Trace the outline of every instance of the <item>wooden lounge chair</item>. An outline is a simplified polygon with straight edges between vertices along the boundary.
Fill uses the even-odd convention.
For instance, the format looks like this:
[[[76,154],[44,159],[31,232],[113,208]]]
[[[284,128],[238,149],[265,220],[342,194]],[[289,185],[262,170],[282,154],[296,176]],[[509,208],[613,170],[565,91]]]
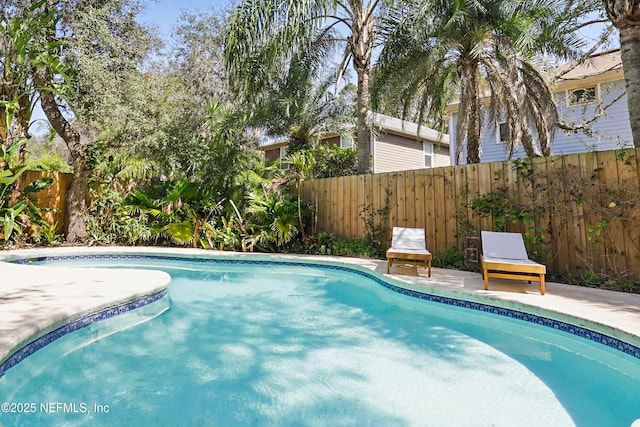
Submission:
[[[431,270],[432,254],[426,248],[425,230],[421,228],[411,228],[393,227],[392,247],[387,250],[386,254],[388,262],[387,269],[387,273],[390,273],[390,269],[393,264],[410,264],[421,265],[428,269],[428,276],[431,277]]]
[[[481,231],[482,245],[482,254],[481,259],[484,282],[484,289],[488,291],[488,281],[489,277],[522,280],[527,280],[530,284],[532,280],[539,281],[541,295],[545,294],[545,279],[546,267],[529,259],[521,233],[495,232]]]

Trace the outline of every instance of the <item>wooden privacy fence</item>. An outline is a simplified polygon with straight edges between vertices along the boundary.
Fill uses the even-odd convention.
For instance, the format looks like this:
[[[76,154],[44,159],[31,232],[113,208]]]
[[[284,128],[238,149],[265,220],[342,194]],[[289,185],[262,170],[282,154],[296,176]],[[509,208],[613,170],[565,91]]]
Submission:
[[[505,230],[525,233],[530,253],[538,254],[538,259],[547,265],[548,273],[582,275],[586,272],[640,282],[640,187],[637,157],[640,151],[628,149],[619,151],[593,152],[581,154],[530,159],[323,179],[304,182],[302,186],[303,199],[313,206],[317,204],[318,230],[335,234],[340,237],[362,238],[368,231],[363,218],[373,212],[383,212],[388,206],[388,217],[384,223],[380,222],[383,215],[375,215],[375,225],[387,228],[387,242],[393,226],[425,228],[428,248],[435,254],[450,248],[464,249],[467,236],[478,236],[480,230],[495,230],[501,228],[501,222],[507,222]]]
[[[29,170],[24,172],[21,178],[21,187],[23,188],[27,185],[37,180],[44,178],[52,178],[53,182],[51,186],[40,192],[31,195],[35,205],[41,208],[49,208],[53,210],[42,213],[43,219],[52,225],[56,225],[56,232],[60,234],[66,231],[65,215],[66,205],[66,200],[65,196],[72,179],[72,174],[67,173],[34,171]]]
[[[66,213],[66,193],[74,176],[70,173],[36,171],[25,171],[19,184],[23,190],[26,185],[43,178],[53,178],[53,184],[45,190],[30,195],[36,206],[53,210],[42,213],[43,219],[50,224],[56,226],[56,233],[61,234],[66,233],[68,227]],[[119,180],[114,180],[112,184],[114,190],[123,195],[129,193],[132,189],[145,184],[129,179],[121,179]],[[88,193],[86,199],[86,205],[89,206],[92,201],[92,194]],[[94,186],[90,185],[88,189],[95,188],[99,194],[101,189],[96,185]]]

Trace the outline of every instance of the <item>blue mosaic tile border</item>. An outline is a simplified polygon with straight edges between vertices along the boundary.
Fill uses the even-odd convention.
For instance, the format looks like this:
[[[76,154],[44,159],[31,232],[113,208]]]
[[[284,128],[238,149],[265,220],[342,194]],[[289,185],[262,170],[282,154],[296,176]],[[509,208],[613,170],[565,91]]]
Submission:
[[[83,317],[70,323],[64,325],[38,338],[22,347],[14,353],[0,365],[0,377],[2,377],[6,371],[19,363],[26,358],[47,345],[67,334],[90,325],[90,324],[116,316],[136,309],[154,302],[166,296],[168,291],[166,289],[159,292],[122,305],[112,307],[102,311],[92,314]]]
[[[56,262],[70,260],[116,260],[127,259],[140,260],[151,259],[173,261],[185,261],[212,264],[273,265],[300,267],[313,267],[352,273],[368,278],[390,290],[404,295],[428,301],[489,313],[535,324],[578,336],[622,352],[640,360],[640,347],[602,333],[583,327],[533,314],[483,303],[468,301],[456,298],[431,294],[403,288],[388,282],[378,275],[347,266],[298,261],[262,260],[245,258],[241,259],[211,258],[187,257],[164,255],[118,254],[99,254],[90,255],[50,256],[16,260],[11,262],[23,264],[46,262]],[[0,366],[0,377],[2,372]]]

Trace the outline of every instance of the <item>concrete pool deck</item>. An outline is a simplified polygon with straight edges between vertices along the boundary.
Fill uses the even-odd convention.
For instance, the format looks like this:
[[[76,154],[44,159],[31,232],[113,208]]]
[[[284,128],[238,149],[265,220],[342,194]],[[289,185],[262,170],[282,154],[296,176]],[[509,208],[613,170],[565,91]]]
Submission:
[[[66,247],[56,248],[0,251],[0,365],[14,352],[32,340],[64,324],[90,314],[160,292],[167,287],[171,277],[165,273],[156,271],[98,269],[23,265],[1,262],[15,259],[54,256],[105,254],[139,254],[181,256],[213,256],[220,257],[251,256],[259,258],[335,262],[358,266],[386,276],[386,262],[378,260],[322,256],[255,254],[243,254],[192,249],[121,247]],[[398,266],[390,270],[394,283],[416,291],[472,301],[531,313],[595,330],[640,347],[640,295],[547,282],[545,295],[541,297],[537,283],[528,284],[524,281],[490,279],[488,292],[484,290],[481,274],[434,268],[430,278],[422,268]]]

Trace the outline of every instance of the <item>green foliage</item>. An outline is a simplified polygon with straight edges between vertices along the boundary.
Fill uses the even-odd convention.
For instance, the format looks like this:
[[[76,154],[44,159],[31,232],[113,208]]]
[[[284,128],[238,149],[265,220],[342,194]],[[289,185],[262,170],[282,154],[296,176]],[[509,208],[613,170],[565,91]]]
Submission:
[[[318,144],[323,133],[332,132],[351,138],[353,122],[351,100],[341,94],[335,94],[336,72],[332,71],[321,73],[323,69],[315,64],[313,51],[305,51],[301,56],[297,56],[291,61],[286,74],[276,79],[257,100],[253,100],[247,105],[251,112],[250,121],[251,125],[264,131],[267,135],[287,137],[288,143],[288,152],[292,153],[304,149],[309,149]]]
[[[590,285],[595,285],[600,284],[601,280],[600,276],[592,271],[590,270],[585,270],[583,273],[583,278],[584,282]]]
[[[233,217],[227,220],[224,216],[220,218],[220,224],[216,225],[213,221],[208,222],[203,225],[203,229],[208,247],[220,250],[228,249],[235,250],[241,250],[246,251],[246,245],[242,238],[242,225]]]
[[[56,230],[57,228],[57,224],[50,224],[43,221],[38,227],[34,227],[32,236],[31,237],[34,243],[38,244],[47,245],[52,245],[56,242],[62,241],[62,235],[57,234]]]
[[[63,157],[56,153],[46,153],[36,158],[30,157],[26,165],[28,170],[37,170],[51,172],[72,173],[72,168]]]
[[[192,13],[183,11],[173,36],[174,42],[170,57],[171,70],[175,70],[175,77],[182,79],[186,87],[185,92],[193,95],[193,101],[206,105],[216,101],[225,101],[231,99],[227,87],[227,75],[222,65],[224,61],[222,57],[227,14],[222,10],[217,11]]]
[[[572,273],[550,276],[547,280],[579,286],[583,286],[630,293],[640,293],[640,283],[634,282],[623,277],[609,277],[605,275],[601,275],[589,269],[588,269],[579,274],[570,274]]]
[[[354,256],[375,257],[377,254],[370,244],[366,239],[337,238],[333,233],[330,234],[322,232],[315,236],[309,236],[304,242],[304,252],[308,254],[319,255]]]
[[[145,191],[134,189],[124,201],[127,211],[133,214],[144,216],[148,224],[151,235],[157,240],[168,239],[180,245],[193,244],[194,247],[204,245],[202,233],[202,227],[219,208],[217,204],[211,202],[206,193],[202,193],[197,185],[184,179],[174,181],[157,183]]]
[[[29,183],[20,191],[16,185],[26,169],[26,165],[16,166],[12,164],[16,158],[16,154],[27,141],[27,137],[20,137],[6,145],[1,143],[0,162],[0,242],[6,244],[10,242],[21,243],[35,242],[40,243],[41,231],[50,227],[42,218],[41,214],[43,210],[35,205],[29,196],[46,189],[53,183],[53,179],[45,178]],[[11,116],[7,120],[7,128],[11,127]]]
[[[384,206],[376,211],[371,204],[365,207],[359,212],[359,217],[363,220],[365,227],[365,239],[372,249],[374,256],[381,259],[385,258],[387,246],[387,237],[389,233],[389,224],[390,202],[392,193],[389,189],[385,189],[385,199]]]
[[[232,89],[250,103],[262,101],[260,95],[268,91],[279,76],[289,74],[289,67],[295,68],[297,63],[308,64],[313,68],[320,68],[333,54],[331,48],[337,44],[345,42],[343,58],[337,69],[337,80],[341,78],[350,61],[357,74],[358,92],[356,113],[359,117],[356,123],[359,155],[359,172],[365,173],[370,171],[370,128],[366,125],[369,108],[368,86],[371,62],[374,49],[378,10],[381,5],[377,0],[344,3],[324,0],[308,2],[278,2],[245,0],[236,7],[229,20],[225,48],[225,57]],[[337,33],[347,30],[346,36]],[[336,26],[344,28],[337,31]]]
[[[251,214],[246,227],[246,246],[250,249],[255,248],[264,251],[274,251],[290,242],[300,231],[298,227],[298,205],[296,199],[292,196],[278,192],[274,192],[270,194],[255,194],[251,196],[247,212]]]
[[[493,229],[496,231],[507,231],[510,226],[521,225],[526,230],[523,234],[523,239],[530,255],[532,259],[542,261],[546,255],[542,249],[545,243],[544,238],[545,231],[536,226],[535,219],[537,212],[537,206],[524,205],[518,202],[517,198],[507,187],[501,187],[494,191],[483,194],[477,198],[470,200],[469,206],[474,212],[482,218],[491,218],[493,223]],[[519,170],[523,174],[523,168]]]
[[[317,179],[342,176],[348,176],[357,174],[357,170],[358,154],[356,150],[348,148],[341,148],[337,146],[332,146],[320,144],[315,148],[309,151],[315,159],[315,165],[313,169],[313,176]]]
[[[593,228],[587,228],[587,237],[588,241],[595,244],[604,242],[601,237],[603,232],[609,225],[609,221],[605,219],[595,223]]]
[[[450,248],[439,251],[434,257],[432,263],[433,267],[448,268],[452,268],[460,270],[465,270],[469,269],[469,267],[465,260],[464,255],[461,251],[456,248]]]
[[[478,198],[471,201],[470,206],[476,214],[483,218],[492,218],[495,231],[506,231],[509,225],[519,223],[530,225],[534,223],[534,212],[529,208],[518,203],[517,198],[511,195],[509,189],[505,187],[501,187],[495,191],[483,194]]]
[[[125,203],[124,197],[108,183],[103,182],[93,185],[89,190],[91,201],[86,218],[88,244],[121,244],[132,245],[150,242],[153,236],[147,216],[140,212],[136,214],[131,211]]]

